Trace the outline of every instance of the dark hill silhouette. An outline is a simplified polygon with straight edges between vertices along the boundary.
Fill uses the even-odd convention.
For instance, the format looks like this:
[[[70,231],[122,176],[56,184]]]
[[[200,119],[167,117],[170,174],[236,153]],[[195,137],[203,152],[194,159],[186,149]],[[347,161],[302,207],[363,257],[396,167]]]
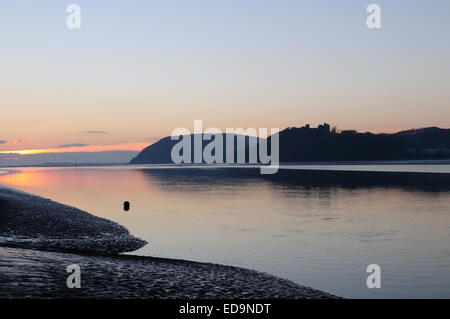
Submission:
[[[172,147],[180,141],[176,140],[172,140],[170,135],[147,147],[139,153],[136,157],[131,160],[130,164],[163,164],[172,163],[171,154]],[[222,142],[224,147],[223,152],[223,162],[226,163],[226,142],[227,136],[234,138],[234,147],[232,151],[234,155],[234,160],[236,161],[237,150],[241,149],[242,151],[247,153],[246,151],[249,145],[257,145],[258,141],[258,138],[241,135],[222,133]],[[194,163],[194,134],[190,134],[191,142],[191,163]],[[202,149],[212,141],[202,141]],[[244,143],[241,143],[242,139],[238,139],[238,137],[243,138]],[[249,159],[246,156],[246,161]]]
[[[177,141],[172,141],[170,136],[164,138],[142,150],[136,157],[131,160],[130,164],[151,164],[170,163],[172,162],[171,157],[171,150],[174,144],[175,145]]]
[[[390,134],[359,133],[353,130],[338,132],[331,130],[326,124],[314,129],[307,126],[299,128],[288,128],[279,133],[280,157],[280,162],[321,161],[348,161],[371,160],[402,160],[425,159],[450,159],[450,129],[442,129],[435,127],[408,130]],[[269,146],[271,138],[269,136]]]
[[[307,125],[299,128],[287,128],[279,133],[280,162],[336,161],[386,160],[408,160],[431,159],[450,159],[450,129],[443,129],[436,127],[413,129],[390,134],[383,133],[377,134],[368,132],[362,133],[351,130],[338,132],[330,128],[327,123],[316,128],[311,128]],[[171,156],[172,147],[179,141],[172,141],[170,137],[166,137],[146,148],[133,159],[129,164],[157,164],[172,163]],[[249,141],[256,142],[256,138],[246,136],[246,143],[247,149]],[[268,137],[268,143],[270,147],[272,137]],[[222,134],[224,146],[226,134]],[[193,135],[191,135],[191,143],[193,149]],[[246,162],[248,162],[248,148],[246,154]],[[203,147],[210,142],[203,141]],[[236,154],[236,145],[234,150]]]

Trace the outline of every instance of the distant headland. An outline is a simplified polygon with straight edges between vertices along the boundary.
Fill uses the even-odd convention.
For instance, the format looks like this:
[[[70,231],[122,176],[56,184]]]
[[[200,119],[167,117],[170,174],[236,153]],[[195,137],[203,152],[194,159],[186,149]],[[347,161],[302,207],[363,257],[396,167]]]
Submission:
[[[338,161],[423,160],[450,159],[450,129],[444,129],[436,127],[430,127],[400,131],[395,133],[376,133],[366,132],[362,133],[355,130],[340,130],[325,123],[313,128],[308,124],[301,127],[289,127],[279,132],[279,159],[281,163],[295,162]],[[171,156],[172,147],[177,143],[168,136],[147,147],[131,160],[130,164],[165,164],[172,163]],[[260,144],[263,139],[245,135],[245,147],[253,143]],[[273,136],[269,136],[265,141],[270,147]],[[223,132],[222,136],[225,141],[227,134]],[[195,135],[191,134],[190,139],[194,140]],[[232,137],[237,140],[238,135]],[[207,143],[202,143],[204,148]]]

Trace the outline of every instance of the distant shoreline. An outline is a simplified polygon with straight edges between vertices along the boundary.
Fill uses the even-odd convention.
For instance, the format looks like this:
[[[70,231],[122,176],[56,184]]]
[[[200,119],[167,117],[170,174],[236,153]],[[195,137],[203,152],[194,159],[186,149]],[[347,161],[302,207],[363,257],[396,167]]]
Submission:
[[[287,169],[306,170],[341,171],[381,172],[428,173],[438,173],[450,174],[450,159],[444,160],[409,160],[387,161],[349,161],[315,162],[290,162],[280,163],[279,170]],[[86,163],[75,165],[64,164],[16,166],[0,166],[0,175],[4,174],[11,173],[7,169],[28,168],[78,168],[95,167],[101,168],[108,167],[118,167],[139,169],[154,168],[250,168],[260,168],[262,165],[248,164],[184,164],[180,165],[174,164],[125,164],[92,164]],[[397,169],[401,165],[406,167],[403,169]],[[419,165],[424,167],[418,167]]]
[[[259,167],[259,164],[185,164],[161,163],[138,164],[120,163],[42,163],[44,164],[22,165],[0,165],[0,174],[2,169],[26,167],[94,167],[119,166],[127,166],[131,167],[146,166],[163,166],[186,167],[197,167],[195,166],[204,167],[213,166],[221,167],[219,166],[236,167]],[[280,164],[278,165],[287,167],[295,165],[375,165],[450,165],[450,158],[448,159],[398,160],[368,160],[360,161],[362,160],[352,161],[314,161],[292,162],[280,162]]]

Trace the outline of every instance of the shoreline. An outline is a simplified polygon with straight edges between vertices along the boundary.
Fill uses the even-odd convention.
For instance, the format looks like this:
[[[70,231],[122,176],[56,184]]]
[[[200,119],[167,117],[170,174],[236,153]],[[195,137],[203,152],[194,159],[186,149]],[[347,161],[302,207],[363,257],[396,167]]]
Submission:
[[[264,273],[238,267],[176,259],[127,255],[121,253],[135,251],[148,243],[132,236],[126,228],[114,222],[93,215],[73,207],[54,202],[49,199],[44,198],[6,187],[0,187],[0,298],[249,298],[339,298],[330,294]],[[67,274],[66,267],[74,263],[79,264],[82,270],[82,289],[69,289],[66,285]]]
[[[108,167],[112,166],[125,167],[156,167],[160,166],[181,168],[186,167],[196,168],[207,167],[238,168],[259,168],[267,165],[249,163],[237,164],[238,163],[230,164],[219,163],[217,164],[197,164],[193,163],[187,164],[161,163],[140,163],[136,164],[124,163],[44,163],[40,164],[14,165],[0,166],[0,176],[3,169],[7,174],[9,169],[26,168],[56,168],[79,167]],[[325,167],[330,166],[376,166],[423,165],[427,166],[436,165],[450,165],[450,158],[446,158],[444,159],[408,159],[386,160],[352,160],[330,161],[311,161],[289,162],[282,162],[278,163],[280,169],[291,169],[295,167],[321,166]]]
[[[56,251],[74,252],[111,253],[115,254],[134,251],[144,246],[147,242],[132,236],[126,228],[114,222],[93,215],[73,207],[61,204],[45,198],[8,188],[1,187],[0,192],[0,245],[12,247]]]

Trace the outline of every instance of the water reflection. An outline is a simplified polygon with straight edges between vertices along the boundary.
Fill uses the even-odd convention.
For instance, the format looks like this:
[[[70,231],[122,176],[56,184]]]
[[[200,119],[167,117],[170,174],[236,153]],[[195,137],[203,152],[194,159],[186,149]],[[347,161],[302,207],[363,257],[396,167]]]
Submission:
[[[175,187],[187,191],[203,190],[205,185],[216,186],[240,186],[244,187],[248,184],[266,182],[273,184],[277,189],[279,184],[290,188],[300,188],[306,190],[310,188],[327,188],[332,189],[338,187],[351,189],[380,187],[385,188],[399,188],[411,191],[440,192],[446,192],[450,190],[450,174],[424,173],[392,172],[337,171],[301,170],[281,170],[275,175],[261,175],[259,169],[255,168],[206,168],[202,169],[194,168],[168,169],[141,169],[142,173],[152,179],[160,179],[162,187]]]
[[[351,297],[450,297],[450,235],[450,174],[433,174],[309,171],[282,170],[276,175],[260,175],[258,169],[227,168],[184,169],[162,168],[99,167],[87,168],[25,168],[16,173],[0,176],[1,183],[72,205],[122,224],[135,234],[151,243],[136,253],[150,255],[238,265],[267,272],[340,295]],[[369,290],[365,285],[365,267],[371,263],[378,263],[382,268],[384,282],[381,290]],[[131,202],[131,210],[124,214],[123,201]]]

